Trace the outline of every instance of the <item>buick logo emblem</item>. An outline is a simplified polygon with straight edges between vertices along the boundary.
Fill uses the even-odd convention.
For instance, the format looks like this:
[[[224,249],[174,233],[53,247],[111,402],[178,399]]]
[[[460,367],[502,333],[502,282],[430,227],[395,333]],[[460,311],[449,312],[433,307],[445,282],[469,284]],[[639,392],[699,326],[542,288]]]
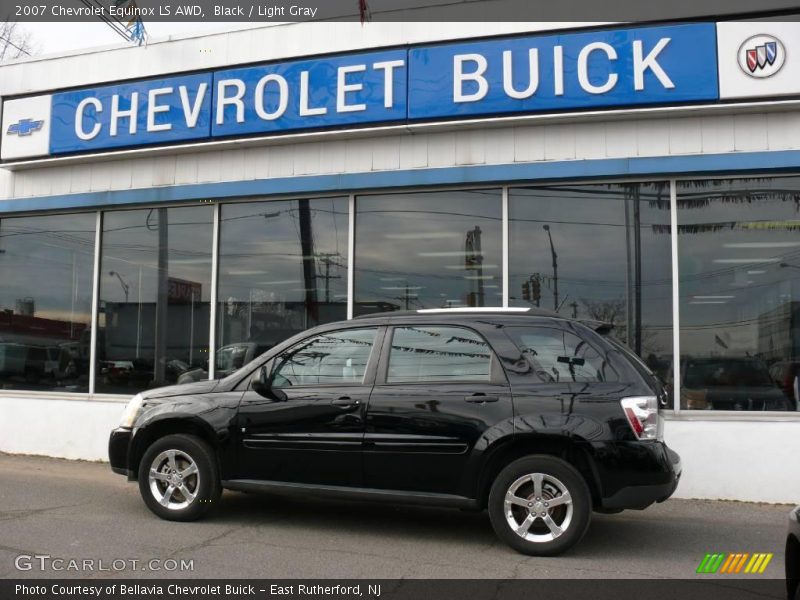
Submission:
[[[779,72],[784,65],[786,58],[786,53],[784,45],[778,38],[765,34],[760,34],[751,37],[742,44],[738,51],[738,63],[742,71],[748,76],[756,78],[768,78]]]

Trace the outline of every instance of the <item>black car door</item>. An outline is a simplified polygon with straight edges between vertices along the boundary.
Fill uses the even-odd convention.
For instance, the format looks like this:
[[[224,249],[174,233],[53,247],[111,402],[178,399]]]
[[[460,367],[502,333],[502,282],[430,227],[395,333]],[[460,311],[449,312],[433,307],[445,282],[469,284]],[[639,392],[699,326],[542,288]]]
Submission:
[[[369,403],[364,444],[364,475],[365,487],[461,495],[470,494],[468,465],[480,449],[490,428],[512,418],[511,395],[505,376],[486,340],[474,330],[454,325],[399,325],[387,332],[374,388]]]
[[[375,327],[336,330],[314,335],[294,345],[270,360],[268,366],[271,385],[269,398],[258,394],[249,386],[242,398],[238,415],[238,423],[240,439],[239,478],[327,485],[360,486],[362,477],[361,451],[364,428],[364,416],[374,376],[378,344],[383,330]]]

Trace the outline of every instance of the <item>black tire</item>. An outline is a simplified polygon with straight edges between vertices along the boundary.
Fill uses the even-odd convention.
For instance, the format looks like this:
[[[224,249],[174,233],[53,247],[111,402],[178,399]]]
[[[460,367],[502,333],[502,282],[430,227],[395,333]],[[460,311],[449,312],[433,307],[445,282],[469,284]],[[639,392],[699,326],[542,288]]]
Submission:
[[[590,492],[581,474],[570,464],[558,458],[542,455],[533,455],[513,461],[499,473],[491,487],[488,504],[488,511],[493,528],[500,539],[520,553],[537,556],[552,556],[562,553],[578,543],[587,531],[591,518],[592,508]],[[512,489],[514,496],[523,501],[525,505],[509,504],[510,516],[506,511],[506,495]],[[519,525],[529,524],[525,538],[513,529],[509,519]],[[567,525],[556,537],[551,527],[545,522],[544,513],[554,525]],[[557,500],[563,490],[569,493],[570,501]],[[542,496],[536,496],[534,479],[538,479]],[[550,506],[550,501],[560,502],[558,506]],[[529,523],[530,518],[536,519]]]
[[[205,515],[218,504],[221,494],[221,487],[218,467],[213,450],[206,442],[196,436],[183,434],[173,434],[156,440],[145,452],[139,465],[138,480],[141,495],[148,508],[162,519],[176,521],[194,521]],[[179,485],[173,485],[177,480],[150,479],[150,467],[155,467],[160,477],[170,478],[187,471],[192,462],[196,467],[196,471],[181,478]],[[171,485],[173,489],[167,500],[168,506],[162,505],[154,494],[159,493],[165,498]],[[175,453],[171,462],[169,456],[173,450]],[[184,488],[190,495],[183,495]],[[172,469],[171,464],[178,468]]]

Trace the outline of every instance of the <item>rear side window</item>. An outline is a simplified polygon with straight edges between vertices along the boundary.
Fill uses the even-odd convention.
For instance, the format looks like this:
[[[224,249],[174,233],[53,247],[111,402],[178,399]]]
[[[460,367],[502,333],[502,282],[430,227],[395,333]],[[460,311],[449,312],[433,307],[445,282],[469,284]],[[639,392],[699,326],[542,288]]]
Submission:
[[[604,358],[587,342],[574,333],[562,329],[539,327],[509,327],[507,331],[532,366],[538,378],[544,383],[571,382],[618,382],[618,375]]]
[[[436,326],[421,326],[417,327],[396,327],[394,330],[388,364],[387,383],[467,381],[490,381],[491,352],[487,343],[476,333],[470,330],[458,327]]]

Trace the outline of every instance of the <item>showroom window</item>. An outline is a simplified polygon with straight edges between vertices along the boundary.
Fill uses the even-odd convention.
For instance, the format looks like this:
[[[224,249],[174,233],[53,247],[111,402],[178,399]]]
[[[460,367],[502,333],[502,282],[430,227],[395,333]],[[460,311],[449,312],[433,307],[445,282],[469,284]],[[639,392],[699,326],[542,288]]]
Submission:
[[[207,379],[208,367],[213,214],[213,206],[196,206],[184,208],[160,208],[107,212],[103,215],[98,326],[96,392],[127,394],[162,385]]]
[[[217,376],[225,376],[232,355],[245,353],[248,361],[289,337],[319,324],[347,319],[348,197],[228,204],[221,206],[220,226],[217,331]]]
[[[387,383],[489,381],[491,356],[488,345],[477,333],[460,327],[398,327],[394,329],[388,364]]]
[[[6,218],[0,219],[0,367],[0,385],[5,389],[88,392],[89,377],[93,263],[96,214],[85,214]]]
[[[426,192],[361,196],[356,199],[355,286],[354,314],[426,308],[481,306],[502,306],[502,194],[500,189],[485,190]]]
[[[796,411],[800,405],[798,394],[798,376],[800,364],[800,177],[727,179],[677,182],[680,307],[681,379],[680,404],[683,409],[755,411],[786,410]]]
[[[672,357],[672,311],[670,217],[670,190],[668,182],[546,186],[509,189],[510,246],[509,250],[510,306],[538,306],[571,317],[604,321],[614,325],[613,334],[637,353],[664,380],[668,380]]]

